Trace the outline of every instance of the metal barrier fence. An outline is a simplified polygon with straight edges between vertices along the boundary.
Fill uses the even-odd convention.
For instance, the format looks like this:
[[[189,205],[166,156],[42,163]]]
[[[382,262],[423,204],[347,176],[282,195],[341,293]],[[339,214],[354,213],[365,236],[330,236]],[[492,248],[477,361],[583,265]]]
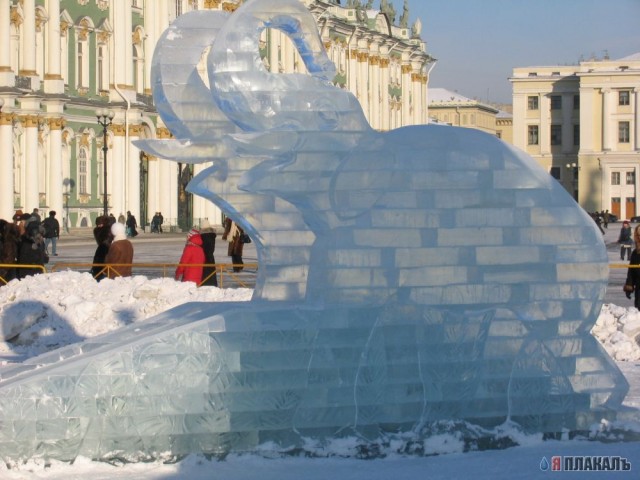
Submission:
[[[42,274],[47,272],[45,267],[41,265],[23,264],[0,264],[0,284],[5,284],[9,281],[4,277],[10,271],[17,269],[31,269],[40,270]],[[7,273],[2,273],[3,269],[7,269]]]
[[[63,271],[72,271],[91,272],[93,267],[103,267],[94,275],[94,279],[103,274],[110,277],[121,276],[117,269],[119,267],[131,267],[133,274],[146,276],[150,278],[174,278],[175,269],[179,266],[188,267],[213,267],[216,271],[204,279],[197,286],[201,286],[207,279],[216,274],[219,288],[253,288],[258,267],[258,263],[230,264],[193,264],[155,263],[109,264],[75,263],[56,263],[51,266],[48,271],[46,267],[39,265],[0,264],[0,284],[6,284],[7,280],[2,275],[1,269],[30,268],[40,270],[41,273],[53,273]],[[243,269],[240,271],[233,271],[239,268]]]

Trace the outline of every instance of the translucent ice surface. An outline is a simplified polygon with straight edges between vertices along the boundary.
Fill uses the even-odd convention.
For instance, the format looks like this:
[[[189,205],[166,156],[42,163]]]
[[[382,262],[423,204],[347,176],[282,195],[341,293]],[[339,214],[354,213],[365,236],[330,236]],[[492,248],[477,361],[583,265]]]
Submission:
[[[411,433],[418,441],[430,431],[428,424],[440,420],[464,420],[489,427],[513,420],[528,431],[543,432],[584,429],[603,418],[614,418],[629,387],[621,374],[589,332],[599,313],[609,274],[605,247],[596,225],[559,184],[526,155],[493,137],[475,130],[438,126],[413,126],[382,133],[370,129],[354,95],[329,83],[334,73],[310,14],[298,0],[251,0],[232,13],[201,11],[180,16],[158,43],[153,62],[154,100],[174,139],[139,141],[139,146],[159,156],[208,165],[190,184],[190,190],[215,202],[254,238],[261,267],[252,301],[242,304],[187,304],[145,322],[0,372],[0,456],[6,460],[36,457],[72,459],[78,455],[140,459],[164,454],[213,453],[248,450],[268,441],[285,448],[301,447],[310,438],[319,441],[350,435],[371,443],[387,433]],[[309,74],[269,74],[259,56],[259,34],[265,27],[280,28],[293,38]],[[196,71],[196,66],[208,47],[208,87]]]

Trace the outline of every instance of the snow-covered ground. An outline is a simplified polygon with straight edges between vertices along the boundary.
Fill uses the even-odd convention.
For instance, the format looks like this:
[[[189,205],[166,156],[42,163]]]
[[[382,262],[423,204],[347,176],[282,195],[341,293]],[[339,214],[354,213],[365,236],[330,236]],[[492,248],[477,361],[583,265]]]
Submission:
[[[298,457],[270,458],[271,454],[231,455],[221,462],[194,455],[172,464],[155,463],[114,465],[79,459],[72,465],[54,462],[50,466],[34,461],[13,469],[0,464],[0,479],[142,479],[206,479],[211,480],[270,479],[389,479],[511,478],[530,479],[552,474],[539,467],[556,455],[594,455],[626,457],[633,467],[628,472],[589,472],[589,478],[636,478],[640,463],[640,430],[639,415],[633,413],[614,425],[603,424],[592,432],[592,438],[557,441],[543,441],[540,435],[525,436],[509,425],[502,426],[502,433],[520,445],[502,450],[463,453],[464,445],[455,434],[434,435],[425,449],[431,456],[404,456],[395,452],[394,445],[388,446],[384,458],[365,460],[355,459],[354,444],[347,441],[337,443],[325,452],[328,458],[302,458]],[[193,301],[249,301],[252,291],[247,289],[196,288],[194,284],[176,282],[171,279],[148,279],[139,276],[96,283],[88,273],[60,272],[38,275],[0,287],[0,363],[18,361],[113,330],[133,322],[139,321],[182,303]],[[625,404],[640,408],[640,348],[634,339],[640,334],[640,311],[606,303],[593,332],[613,358],[617,360],[632,387]],[[610,443],[622,436],[628,441]]]

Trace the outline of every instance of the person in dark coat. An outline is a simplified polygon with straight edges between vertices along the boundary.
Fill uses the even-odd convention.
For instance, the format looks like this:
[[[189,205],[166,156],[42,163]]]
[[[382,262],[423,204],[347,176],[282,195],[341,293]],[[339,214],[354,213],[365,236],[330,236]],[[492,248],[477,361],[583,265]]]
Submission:
[[[631,299],[631,294],[634,293],[634,304],[637,309],[640,310],[640,268],[628,268],[627,276],[625,284],[623,288],[627,298]],[[640,226],[637,226],[634,230],[634,237],[636,248],[632,251],[629,265],[640,265]]]
[[[228,241],[228,254],[232,260],[234,272],[239,272],[242,270],[243,258],[242,260],[244,242],[242,240],[244,232],[239,226],[228,217],[226,217],[224,224],[225,228],[221,239]]]
[[[9,265],[16,264],[17,260],[18,252],[20,241],[20,235],[18,227],[16,223],[11,223],[4,220],[0,220],[0,264]],[[17,277],[17,273],[15,268],[7,267],[0,267],[0,286],[1,286]]]
[[[187,240],[177,268],[175,272],[175,280],[186,282],[193,282],[197,284],[201,283],[203,269],[202,264],[205,264],[205,256],[202,247],[202,239],[199,231],[195,229],[191,229],[187,235]]]
[[[45,250],[49,255],[49,253],[53,256],[57,256],[57,239],[59,238],[60,230],[60,226],[58,220],[55,218],[56,212],[52,210],[49,212],[49,216],[44,220],[42,224],[44,228]],[[52,248],[51,253],[49,249],[50,244]]]
[[[25,234],[22,235],[18,251],[17,264],[24,265],[38,265],[43,266],[49,261],[49,257],[46,255],[43,235],[44,229],[41,225],[36,222],[27,223]],[[43,272],[42,270],[34,268],[17,268],[17,278],[23,278]]]
[[[93,231],[94,239],[96,240],[97,246],[92,263],[94,264],[91,269],[92,275],[98,282],[107,277],[106,267],[95,264],[105,264],[109,246],[112,240],[111,227],[116,222],[114,217],[107,217],[101,216],[96,219],[96,226]]]
[[[137,228],[137,223],[136,219],[134,215],[132,215],[130,211],[127,211],[126,227],[127,227],[126,235],[129,237],[134,237],[138,235]]]
[[[202,240],[202,247],[205,257],[204,264],[215,264],[215,259],[214,254],[215,248],[216,234],[206,218],[202,223],[200,232]],[[214,286],[218,286],[216,270],[215,266],[206,266],[203,268],[202,281],[201,285]]]
[[[625,260],[625,252],[626,254],[627,260],[630,260],[632,247],[633,247],[632,230],[629,221],[625,220],[622,225],[617,243],[621,246],[620,251],[621,260]]]

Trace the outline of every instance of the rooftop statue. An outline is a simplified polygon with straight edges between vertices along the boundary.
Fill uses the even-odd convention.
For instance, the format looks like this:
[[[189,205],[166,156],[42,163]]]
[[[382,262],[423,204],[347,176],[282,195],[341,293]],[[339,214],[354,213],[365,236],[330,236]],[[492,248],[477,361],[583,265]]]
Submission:
[[[481,131],[424,124],[380,133],[370,127],[355,96],[331,84],[335,73],[310,14],[299,0],[251,0],[232,14],[202,10],[178,17],[160,39],[153,59],[154,101],[174,139],[138,141],[138,146],[159,157],[209,165],[189,184],[189,190],[214,202],[254,239],[261,264],[252,302],[184,305],[145,322],[41,358],[4,374],[0,383],[0,456],[5,459],[38,457],[72,459],[78,455],[135,459],[198,452],[215,453],[250,450],[267,441],[279,448],[302,448],[309,444],[352,435],[365,444],[396,433],[420,442],[429,435],[431,423],[455,419],[490,428],[509,421],[532,433],[585,429],[604,418],[613,418],[629,388],[623,376],[589,332],[600,311],[608,276],[608,261],[601,235],[593,221],[553,178],[524,153]],[[300,53],[308,74],[268,73],[259,54],[259,34],[265,27],[286,31]],[[208,88],[195,67],[208,46]]]

